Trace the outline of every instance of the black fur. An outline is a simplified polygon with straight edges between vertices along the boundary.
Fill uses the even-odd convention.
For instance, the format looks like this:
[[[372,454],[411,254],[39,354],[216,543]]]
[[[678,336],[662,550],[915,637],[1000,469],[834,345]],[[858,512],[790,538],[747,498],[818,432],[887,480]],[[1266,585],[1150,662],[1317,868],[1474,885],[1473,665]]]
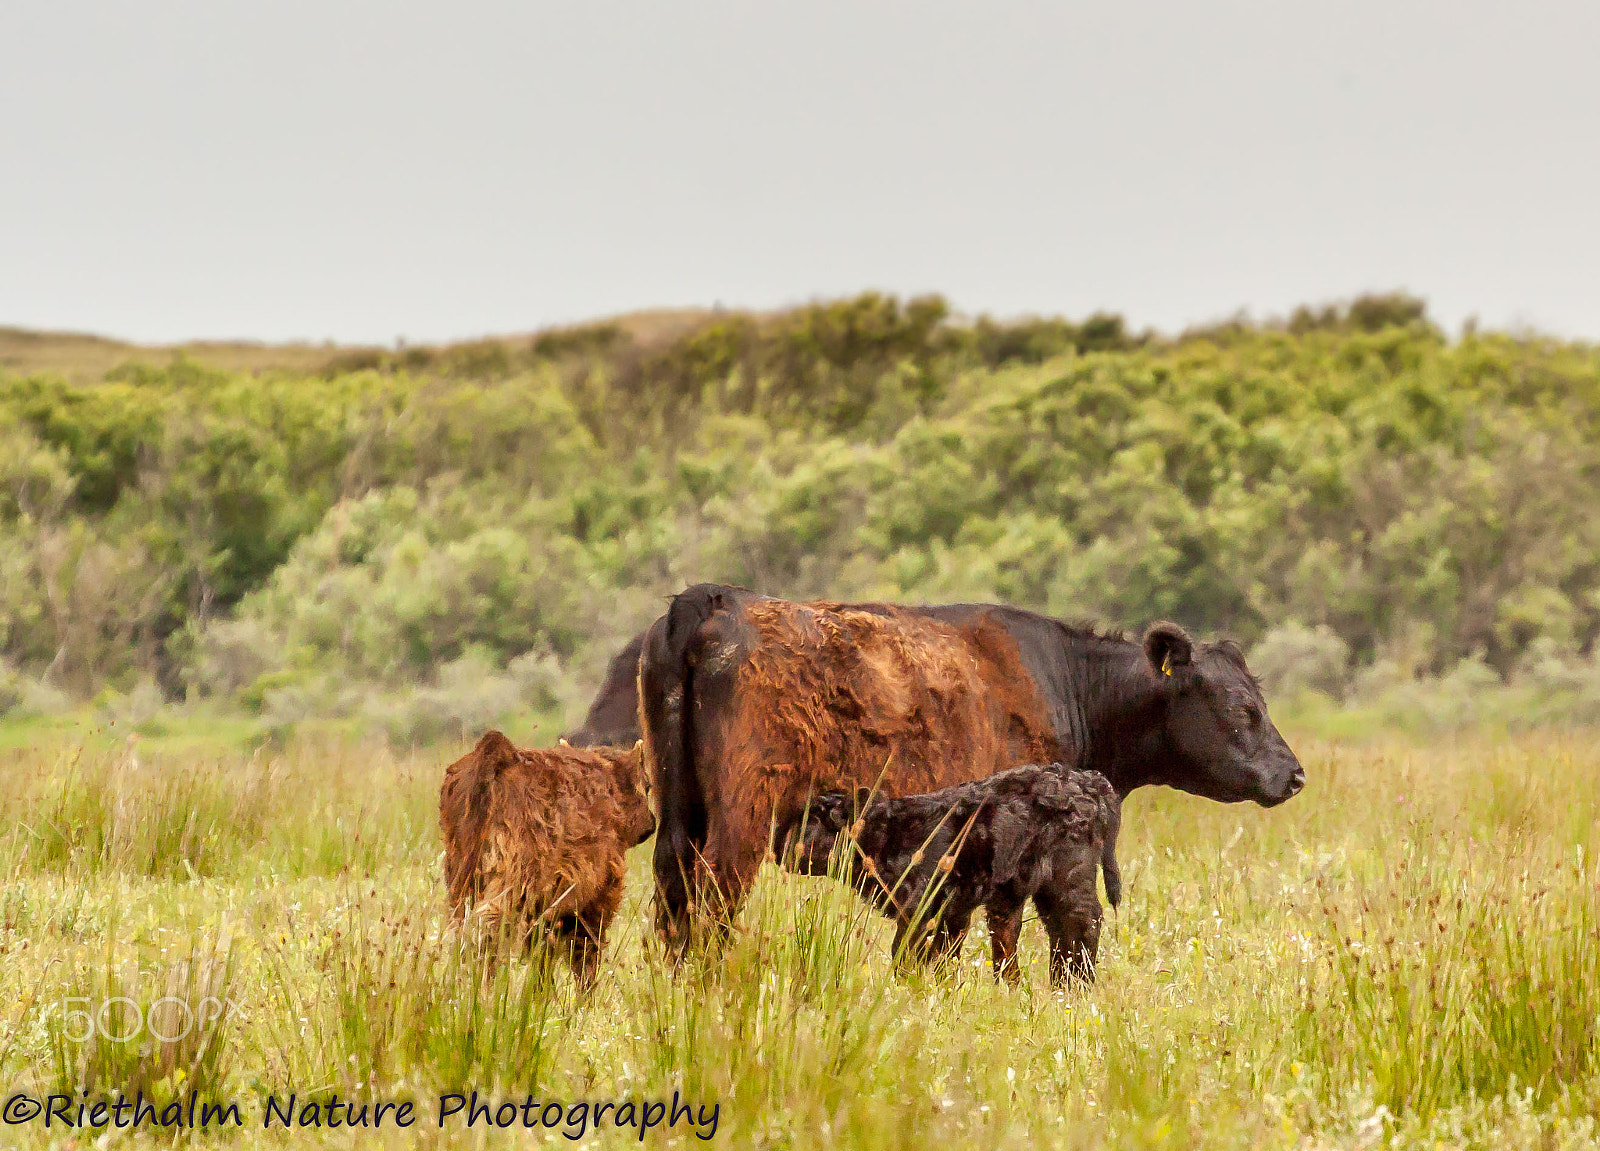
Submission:
[[[1120,819],[1120,799],[1102,774],[1054,765],[1020,767],[930,794],[895,798],[833,791],[817,796],[807,813],[780,831],[785,864],[808,874],[827,874],[835,847],[846,854],[835,864],[877,908],[897,921],[896,955],[926,962],[958,954],[974,910],[984,906],[991,934],[995,975],[1016,981],[1015,946],[1025,904],[1031,897],[1051,938],[1051,982],[1093,978],[1102,910],[1096,888],[1097,863],[1113,856]]]
[[[609,661],[603,687],[592,703],[581,727],[564,735],[564,739],[573,747],[610,746],[631,747],[641,736],[638,714],[637,676],[646,633],[640,632]]]

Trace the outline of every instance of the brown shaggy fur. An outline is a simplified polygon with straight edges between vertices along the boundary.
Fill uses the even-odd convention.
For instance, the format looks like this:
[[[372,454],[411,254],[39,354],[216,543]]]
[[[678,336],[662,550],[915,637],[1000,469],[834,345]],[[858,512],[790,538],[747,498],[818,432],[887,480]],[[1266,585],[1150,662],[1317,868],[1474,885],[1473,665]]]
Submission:
[[[1057,742],[1021,668],[1016,645],[998,625],[964,627],[888,607],[872,610],[829,602],[799,605],[780,600],[748,604],[744,618],[758,637],[738,675],[740,705],[723,737],[727,757],[722,777],[738,792],[710,799],[726,817],[709,855],[729,868],[715,877],[724,894],[735,901],[745,889],[769,839],[769,820],[804,805],[808,792],[879,785],[890,795],[930,792],[960,781],[984,778],[1019,762],[1048,762],[1059,757]]]
[[[497,938],[503,930],[525,948],[546,934],[562,946],[581,985],[594,981],[608,925],[623,895],[626,851],[649,837],[655,829],[641,747],[518,749],[499,731],[489,731],[466,756],[447,768],[440,793],[440,824],[446,845],[445,872],[452,912],[458,920],[473,918],[485,938]]]

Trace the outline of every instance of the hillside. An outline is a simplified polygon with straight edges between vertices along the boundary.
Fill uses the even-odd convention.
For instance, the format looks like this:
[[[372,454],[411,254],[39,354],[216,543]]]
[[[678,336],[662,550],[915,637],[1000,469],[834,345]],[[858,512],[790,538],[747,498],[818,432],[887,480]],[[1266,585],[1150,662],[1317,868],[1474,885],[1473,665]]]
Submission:
[[[0,371],[16,375],[55,374],[80,383],[101,381],[108,373],[131,364],[160,368],[182,359],[223,372],[256,373],[273,370],[320,373],[345,361],[382,358],[387,350],[375,346],[301,342],[273,343],[246,340],[189,342],[160,345],[138,344],[90,334],[0,326]],[[632,313],[605,320],[646,346],[669,340],[705,322],[713,313],[708,310],[679,309]],[[528,344],[534,333],[486,337],[472,345],[501,345],[509,349]],[[429,354],[448,353],[453,345],[420,345]]]
[[[215,701],[277,716],[368,715],[417,736],[416,708],[456,717],[519,707],[572,712],[611,653],[683,583],[711,578],[784,594],[929,600],[994,598],[1066,616],[1133,625],[1161,616],[1258,646],[1274,678],[1332,694],[1458,672],[1470,681],[1537,676],[1548,689],[1589,698],[1600,603],[1600,349],[1482,331],[1452,343],[1405,297],[1373,297],[1263,325],[1237,321],[1170,339],[1130,333],[1119,318],[959,321],[942,300],[865,296],[766,315],[657,313],[519,337],[402,350],[205,345],[143,350],[89,338],[4,334],[0,394],[0,646],[3,704],[105,691]]]

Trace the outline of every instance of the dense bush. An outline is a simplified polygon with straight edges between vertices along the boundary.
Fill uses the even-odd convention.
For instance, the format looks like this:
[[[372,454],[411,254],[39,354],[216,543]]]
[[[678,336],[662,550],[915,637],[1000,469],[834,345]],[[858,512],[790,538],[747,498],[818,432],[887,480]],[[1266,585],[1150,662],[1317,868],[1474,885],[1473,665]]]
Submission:
[[[1250,666],[1268,692],[1275,695],[1315,690],[1334,697],[1341,695],[1349,677],[1349,646],[1324,623],[1312,629],[1293,621],[1273,628],[1254,646],[1249,655]]]
[[[50,685],[20,672],[0,658],[0,718],[25,719],[51,714],[66,710],[70,703],[65,693]]]
[[[231,698],[265,714],[383,711],[407,684],[439,695],[394,726],[416,734],[460,714],[466,679],[514,685],[519,706],[579,708],[608,656],[683,583],[714,578],[782,594],[932,600],[991,597],[1069,617],[1136,624],[1161,615],[1256,646],[1259,670],[1277,686],[1376,695],[1419,674],[1446,675],[1468,659],[1490,676],[1585,675],[1600,627],[1600,351],[1584,345],[1479,333],[1449,343],[1408,297],[1375,297],[1261,326],[1240,320],[1173,340],[1131,336],[1118,318],[965,323],[938,300],[865,296],[764,317],[719,313],[649,341],[616,324],[548,333],[531,342],[376,353],[311,374],[226,375],[181,360],[162,370],[134,366],[89,386],[51,378],[0,378],[0,654],[17,675],[87,697],[107,686],[127,694],[152,677],[165,693]],[[540,670],[536,689],[506,668],[520,658]]]

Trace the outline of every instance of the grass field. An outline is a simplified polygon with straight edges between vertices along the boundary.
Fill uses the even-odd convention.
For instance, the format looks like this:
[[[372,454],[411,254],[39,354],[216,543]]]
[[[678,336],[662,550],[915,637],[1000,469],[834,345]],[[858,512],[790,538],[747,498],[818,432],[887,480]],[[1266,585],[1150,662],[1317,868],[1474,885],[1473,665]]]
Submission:
[[[238,1103],[244,1129],[215,1128],[203,1139],[238,1145],[621,1145],[641,1132],[566,1110],[551,1129],[491,1131],[456,1113],[439,1126],[440,1094],[476,1091],[493,1101],[636,1102],[683,1098],[706,1111],[644,1135],[654,1145],[699,1146],[717,1107],[712,1145],[796,1147],[1600,1147],[1600,833],[1600,740],[1577,732],[1433,744],[1297,742],[1310,779],[1304,796],[1272,812],[1145,790],[1129,800],[1121,849],[1128,896],[1105,930],[1099,983],[1088,991],[1050,992],[1038,923],[1023,932],[1024,986],[1010,991],[991,981],[981,929],[955,972],[898,978],[887,960],[888,927],[836,884],[766,872],[726,952],[670,973],[647,932],[648,846],[633,853],[634,881],[596,992],[580,1000],[567,977],[517,961],[485,973],[444,930],[436,820],[437,782],[449,753],[404,757],[348,744],[300,744],[279,755],[64,743],[3,748],[0,1080],[8,1094],[145,1097]],[[415,1127],[378,1129],[261,1129],[265,1098],[309,1100],[413,1101]],[[79,1040],[85,1005],[114,1036],[144,1021],[173,1036],[208,996],[232,1007],[175,1042]],[[0,1143],[103,1146],[102,1134],[34,1121],[0,1131]],[[141,1140],[187,1143],[194,1131],[145,1129]]]

